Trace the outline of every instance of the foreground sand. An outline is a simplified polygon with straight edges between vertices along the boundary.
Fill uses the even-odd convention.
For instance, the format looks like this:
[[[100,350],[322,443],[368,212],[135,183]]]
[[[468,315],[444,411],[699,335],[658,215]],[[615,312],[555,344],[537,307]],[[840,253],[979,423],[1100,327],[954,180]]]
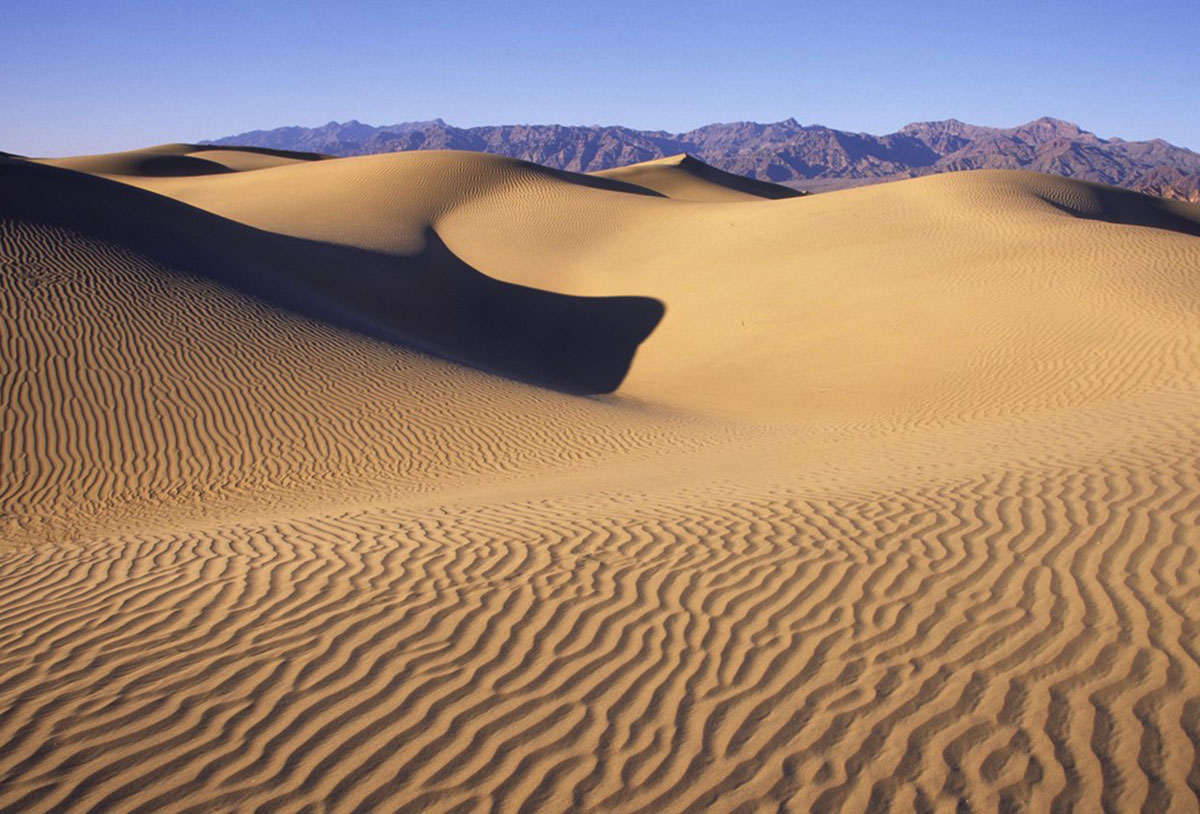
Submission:
[[[589,178],[483,155],[427,152],[335,160],[171,146],[116,156],[0,164],[3,462],[0,472],[0,812],[355,812],[1200,811],[1200,209],[1063,179],[1004,171],[947,175],[793,200],[763,200],[669,161]]]

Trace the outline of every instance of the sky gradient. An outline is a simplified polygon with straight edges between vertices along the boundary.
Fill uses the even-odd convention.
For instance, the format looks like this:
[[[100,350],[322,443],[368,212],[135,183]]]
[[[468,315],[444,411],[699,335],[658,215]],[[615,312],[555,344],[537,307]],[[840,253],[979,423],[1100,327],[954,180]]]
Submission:
[[[614,124],[678,132],[716,121],[796,119],[852,131],[889,133],[911,121],[956,118],[976,124],[1011,126],[1045,115],[1071,120],[1103,137],[1156,138],[1200,151],[1200,2],[959,2],[705,2],[685,3],[440,2],[345,3],[267,0],[151,3],[0,0],[0,109],[0,151],[46,156],[122,150],[171,141],[191,141],[292,124],[311,126],[354,118],[375,125],[440,117],[457,126],[515,123]]]

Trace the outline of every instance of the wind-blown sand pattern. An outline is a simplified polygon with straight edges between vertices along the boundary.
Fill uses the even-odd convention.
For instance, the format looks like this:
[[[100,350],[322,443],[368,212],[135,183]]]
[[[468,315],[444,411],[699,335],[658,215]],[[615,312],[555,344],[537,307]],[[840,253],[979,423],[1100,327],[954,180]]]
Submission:
[[[1200,811],[1200,209],[1070,180],[1013,172],[969,172],[780,201],[672,159],[593,178],[478,154],[408,153],[345,159],[170,145],[113,156],[0,163],[3,461],[0,470],[0,812],[415,812]]]

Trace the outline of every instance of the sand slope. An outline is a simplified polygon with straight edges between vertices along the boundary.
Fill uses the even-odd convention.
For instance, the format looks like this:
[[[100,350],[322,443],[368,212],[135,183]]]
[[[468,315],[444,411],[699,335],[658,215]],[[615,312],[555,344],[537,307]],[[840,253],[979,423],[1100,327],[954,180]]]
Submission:
[[[686,154],[681,154],[664,158],[592,173],[592,175],[622,180],[656,191],[672,199],[710,202],[723,201],[778,199],[800,197],[802,193],[787,187],[722,171]]]
[[[492,156],[432,152],[255,166],[198,174],[115,165],[0,163],[4,551],[0,563],[0,812],[730,811],[1200,811],[1200,209],[1058,178],[1008,172],[961,173],[791,200],[699,200],[660,166],[606,179],[559,173]]]
[[[31,159],[41,164],[95,174],[136,177],[166,177],[204,175],[251,170],[321,160],[329,157],[320,154],[249,147],[236,148],[176,143],[123,152],[52,159]]]

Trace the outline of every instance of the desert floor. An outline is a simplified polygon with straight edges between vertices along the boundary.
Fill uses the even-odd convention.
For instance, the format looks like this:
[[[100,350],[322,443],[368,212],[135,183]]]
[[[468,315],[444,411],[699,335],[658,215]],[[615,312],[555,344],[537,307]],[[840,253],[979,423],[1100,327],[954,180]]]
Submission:
[[[54,160],[0,158],[0,811],[15,814],[554,812],[1200,811],[1200,208],[1068,179],[1014,172],[965,172],[797,198],[676,158],[585,177],[472,153],[420,152],[331,160],[297,154],[170,145],[127,153]]]

